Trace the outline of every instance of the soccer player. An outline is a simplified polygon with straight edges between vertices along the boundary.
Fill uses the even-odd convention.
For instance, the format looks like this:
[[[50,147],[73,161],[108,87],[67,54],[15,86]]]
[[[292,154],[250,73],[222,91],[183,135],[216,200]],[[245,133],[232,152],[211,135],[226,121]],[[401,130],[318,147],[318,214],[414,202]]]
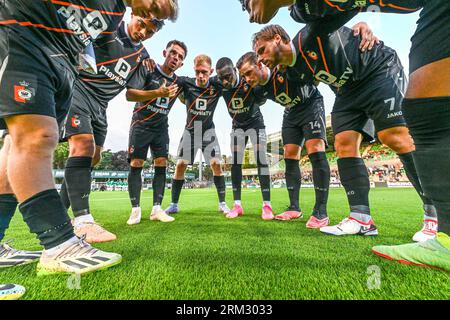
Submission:
[[[219,99],[222,93],[221,86],[210,79],[213,72],[211,57],[201,54],[194,59],[194,64],[195,78],[186,78],[182,84],[182,97],[187,109],[187,119],[185,129],[178,148],[178,159],[172,185],[172,202],[166,210],[167,215],[179,212],[178,202],[184,182],[184,174],[188,165],[194,162],[197,151],[200,149],[205,157],[206,162],[210,164],[214,175],[214,183],[216,187],[219,199],[219,211],[227,215],[230,210],[227,206],[225,200],[226,191],[224,178],[221,167],[221,159],[220,148],[215,130],[213,119],[214,113]]]
[[[429,240],[422,244],[411,244],[396,246],[381,246],[373,248],[374,252],[383,257],[415,265],[434,267],[450,271],[450,168],[447,160],[450,156],[450,111],[448,107],[450,103],[450,71],[450,47],[448,39],[450,38],[450,2],[446,0],[397,0],[372,2],[351,0],[340,3],[318,0],[296,1],[291,14],[294,19],[301,22],[319,19],[327,15],[340,14],[344,11],[354,9],[378,12],[408,13],[422,9],[412,41],[410,56],[410,79],[402,107],[403,112],[415,144],[414,160],[424,192],[432,201],[435,206],[439,223],[437,238]],[[256,5],[253,11],[265,12],[263,5]],[[288,2],[282,1],[254,0],[260,3]],[[424,231],[429,220],[425,214]],[[250,13],[253,9],[248,6],[244,6]]]
[[[75,218],[73,223],[76,236],[86,235],[86,241],[90,243],[114,241],[117,237],[96,223],[90,211],[89,204],[89,197],[91,186],[91,169],[101,160],[101,155],[107,132],[107,120],[106,113],[109,102],[117,96],[136,75],[136,70],[145,58],[149,58],[142,42],[150,38],[161,29],[164,23],[156,19],[146,19],[132,15],[130,23],[122,22],[117,31],[98,40],[94,45],[94,50],[98,74],[82,71],[76,81],[72,104],[63,127],[62,141],[68,140],[70,151],[66,166],[64,183],[61,192],[61,196],[67,209],[71,205]]]
[[[216,66],[217,78],[223,86],[222,94],[226,104],[228,113],[232,119],[231,148],[232,154],[232,161],[231,174],[233,189],[234,205],[232,209],[226,216],[228,218],[236,218],[245,214],[241,201],[242,169],[245,149],[249,139],[252,144],[257,164],[259,181],[263,199],[262,212],[262,220],[272,220],[274,216],[270,201],[270,192],[271,184],[269,168],[266,155],[267,151],[267,140],[263,115],[260,110],[260,106],[266,102],[265,98],[257,97],[254,92],[253,88],[239,75],[231,59],[225,57],[218,60]]]
[[[330,179],[330,168],[325,154],[326,142],[325,110],[322,95],[313,84],[308,85],[288,78],[286,72],[281,71],[276,68],[272,71],[257,61],[257,56],[253,51],[242,56],[237,64],[239,71],[246,81],[260,93],[258,94],[272,100],[286,108],[284,113],[282,129],[282,133],[284,148],[284,157],[286,165],[286,182],[290,201],[290,205],[286,211],[275,218],[279,220],[288,220],[300,218],[303,216],[299,203],[299,195],[301,184],[301,174],[299,164],[299,159],[301,148],[305,144],[313,169],[313,178],[316,196],[316,202],[311,216],[306,226],[310,228],[319,228],[328,225],[327,203]]]
[[[282,27],[271,25],[254,35],[253,46],[261,62],[272,68],[278,65],[287,66],[288,78],[297,79],[311,83],[318,81],[326,83],[337,94],[332,113],[332,124],[338,158],[338,167],[342,184],[346,191],[350,207],[350,216],[336,226],[324,227],[320,229],[324,233],[336,235],[377,235],[378,231],[371,216],[368,197],[370,186],[367,169],[359,153],[360,143],[364,137],[375,138],[374,130],[380,141],[398,154],[411,181],[422,198],[426,210],[434,210],[431,201],[423,194],[412,157],[414,146],[401,111],[400,105],[403,97],[406,80],[401,63],[395,51],[382,43],[376,44],[371,51],[360,52],[360,38],[354,36],[349,28],[343,27],[334,32],[334,24],[327,25],[313,23],[302,29],[291,42],[289,36]],[[369,120],[373,120],[374,126],[368,127]]]
[[[153,190],[153,207],[151,212],[150,219],[165,222],[172,222],[174,218],[166,214],[161,206],[164,195],[169,144],[168,115],[181,91],[177,85],[182,79],[174,73],[182,66],[187,54],[187,46],[181,41],[173,40],[168,43],[163,53],[165,60],[163,64],[157,66],[154,72],[149,73],[145,67],[141,66],[138,71],[138,75],[128,85],[127,100],[137,102],[134,111],[129,136],[129,159],[131,168],[128,179],[128,189],[132,207],[131,215],[127,223],[131,225],[138,224],[141,219],[140,197],[142,186],[142,171],[147,154],[150,147],[154,165]]]
[[[5,1],[0,4],[1,17],[7,19],[0,21],[0,129],[9,129],[11,144],[6,166],[8,175],[0,177],[0,180],[8,181],[20,205],[19,209],[32,233],[35,233],[44,249],[38,265],[38,274],[48,274],[60,272],[75,272],[80,274],[107,268],[120,263],[122,258],[119,254],[103,252],[92,247],[83,240],[76,237],[66,211],[55,188],[51,169],[53,152],[58,140],[58,125],[64,118],[70,105],[79,54],[103,33],[115,32],[124,14],[126,2],[121,0],[113,1],[26,1]],[[145,16],[154,12],[159,18],[175,17],[177,10],[176,1],[172,0],[150,1],[144,0],[134,3],[135,11],[145,11]],[[150,4],[153,7],[149,10],[144,7]]]

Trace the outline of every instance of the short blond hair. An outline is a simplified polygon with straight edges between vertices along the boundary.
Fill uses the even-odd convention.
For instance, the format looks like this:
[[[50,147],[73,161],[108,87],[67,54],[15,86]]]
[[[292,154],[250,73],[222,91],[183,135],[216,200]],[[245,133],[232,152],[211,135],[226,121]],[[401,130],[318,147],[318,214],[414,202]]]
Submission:
[[[211,66],[212,66],[212,62],[211,58],[208,55],[202,54],[198,55],[197,55],[194,60],[194,65],[204,64],[205,63]]]

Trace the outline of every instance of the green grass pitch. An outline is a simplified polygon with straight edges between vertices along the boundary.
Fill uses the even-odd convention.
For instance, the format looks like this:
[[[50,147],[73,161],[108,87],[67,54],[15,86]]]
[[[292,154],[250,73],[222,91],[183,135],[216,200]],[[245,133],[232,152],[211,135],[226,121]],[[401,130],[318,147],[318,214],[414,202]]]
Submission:
[[[18,283],[28,288],[24,299],[251,299],[449,299],[450,276],[444,272],[423,268],[406,266],[379,258],[370,252],[372,246],[380,244],[398,244],[411,242],[412,235],[421,228],[422,212],[419,198],[412,189],[373,189],[370,195],[372,210],[380,235],[374,238],[354,236],[338,237],[323,235],[317,230],[306,229],[305,224],[314,203],[314,190],[302,189],[301,196],[305,218],[288,222],[264,221],[260,219],[261,197],[259,189],[243,191],[244,217],[230,221],[217,212],[217,197],[214,189],[200,190],[183,190],[180,203],[182,211],[173,223],[150,222],[148,218],[151,201],[151,192],[143,192],[143,219],[140,225],[130,227],[125,224],[131,211],[126,192],[93,192],[91,201],[92,211],[98,222],[119,236],[116,242],[96,245],[101,249],[123,254],[123,263],[108,270],[83,276],[78,284],[78,279],[62,275],[36,278],[34,264],[0,271],[0,283]],[[17,213],[5,238],[15,238],[14,247],[26,249],[40,249],[37,240],[30,234],[20,215]],[[329,211],[332,224],[337,223],[348,214],[346,195],[342,189],[333,189],[330,194]],[[288,204],[286,189],[274,189],[272,193],[274,211],[279,214]],[[227,189],[227,203],[232,204],[231,190]],[[164,207],[170,202],[170,190],[166,194]]]

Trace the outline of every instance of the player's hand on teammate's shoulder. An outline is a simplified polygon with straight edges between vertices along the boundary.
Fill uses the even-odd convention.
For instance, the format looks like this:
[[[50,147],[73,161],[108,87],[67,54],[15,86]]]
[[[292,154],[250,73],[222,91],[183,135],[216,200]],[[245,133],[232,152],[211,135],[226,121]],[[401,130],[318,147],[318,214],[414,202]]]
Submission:
[[[360,22],[355,25],[352,28],[354,36],[361,36],[360,51],[364,52],[367,50],[371,50],[375,44],[379,44],[380,40],[373,33],[373,32],[367,23],[363,22]]]
[[[149,73],[150,72],[154,72],[156,69],[156,63],[153,59],[149,58],[147,58],[143,60],[142,63]]]

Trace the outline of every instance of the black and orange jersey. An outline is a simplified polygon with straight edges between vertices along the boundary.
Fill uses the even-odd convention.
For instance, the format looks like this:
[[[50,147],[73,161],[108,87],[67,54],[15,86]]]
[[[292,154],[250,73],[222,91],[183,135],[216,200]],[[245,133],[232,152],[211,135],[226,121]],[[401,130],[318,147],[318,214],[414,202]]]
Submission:
[[[156,98],[149,101],[136,103],[132,119],[132,125],[143,125],[149,127],[168,127],[168,114],[175,103],[178,95],[171,98],[167,97]],[[164,73],[158,65],[154,72],[147,71],[146,67],[141,64],[138,69],[136,74],[128,83],[126,87],[141,90],[155,90],[161,87],[165,81],[167,86],[174,84],[181,86],[185,78],[174,75],[172,77]],[[178,94],[183,90],[180,87]]]
[[[290,79],[285,71],[280,71],[277,68],[270,73],[267,83],[256,87],[255,90],[256,94],[263,97],[271,100],[284,107],[285,107],[285,116],[294,110],[299,113],[306,112],[312,104],[309,102],[313,99],[322,98],[321,94],[315,85],[292,79]]]
[[[2,14],[3,18],[0,25],[8,25],[26,39],[51,54],[57,54],[66,55],[70,63],[75,67],[78,63],[78,54],[102,35],[110,34],[116,30],[125,13],[126,7],[123,0],[110,0],[106,1],[88,0],[4,0],[6,4],[7,12]]]
[[[195,78],[189,78],[185,77],[181,83],[183,97],[186,107],[187,113],[186,130],[194,130],[194,122],[202,122],[202,131],[214,128],[213,117],[219,100],[222,94],[222,88],[217,82],[212,79],[205,87],[201,87],[197,86]]]
[[[96,60],[98,73],[94,74],[84,71],[80,71],[79,78],[80,86],[88,91],[99,101],[104,105],[117,96],[122,90],[126,88],[127,83],[136,73],[137,68],[143,59],[148,58],[148,54],[142,43],[133,43],[127,34],[126,29],[126,25],[123,21],[116,32],[103,37],[94,43],[94,49]]]
[[[247,83],[239,77],[236,86],[230,89],[223,87],[222,90],[222,95],[225,101],[228,112],[232,119],[232,128],[265,128],[263,116],[259,108],[266,102],[266,98],[261,97],[256,95],[253,88]]]
[[[395,50],[386,46],[381,42],[373,47],[370,51],[361,52],[359,48],[360,44],[360,37],[354,36],[352,30],[346,27],[343,27],[334,32],[330,33],[323,32],[319,23],[312,23],[301,29],[292,41],[294,53],[294,62],[287,70],[288,78],[297,81],[303,81],[311,84],[317,81],[322,82],[330,86],[333,91],[338,94],[361,83],[369,80],[371,76],[379,73],[392,74],[398,72],[402,67],[401,63]]]
[[[375,12],[398,13],[410,13],[420,10],[423,6],[425,0],[297,0],[295,4],[291,8],[291,15],[294,20],[301,23],[309,23],[317,19],[328,15],[332,15],[355,10],[359,12]]]

